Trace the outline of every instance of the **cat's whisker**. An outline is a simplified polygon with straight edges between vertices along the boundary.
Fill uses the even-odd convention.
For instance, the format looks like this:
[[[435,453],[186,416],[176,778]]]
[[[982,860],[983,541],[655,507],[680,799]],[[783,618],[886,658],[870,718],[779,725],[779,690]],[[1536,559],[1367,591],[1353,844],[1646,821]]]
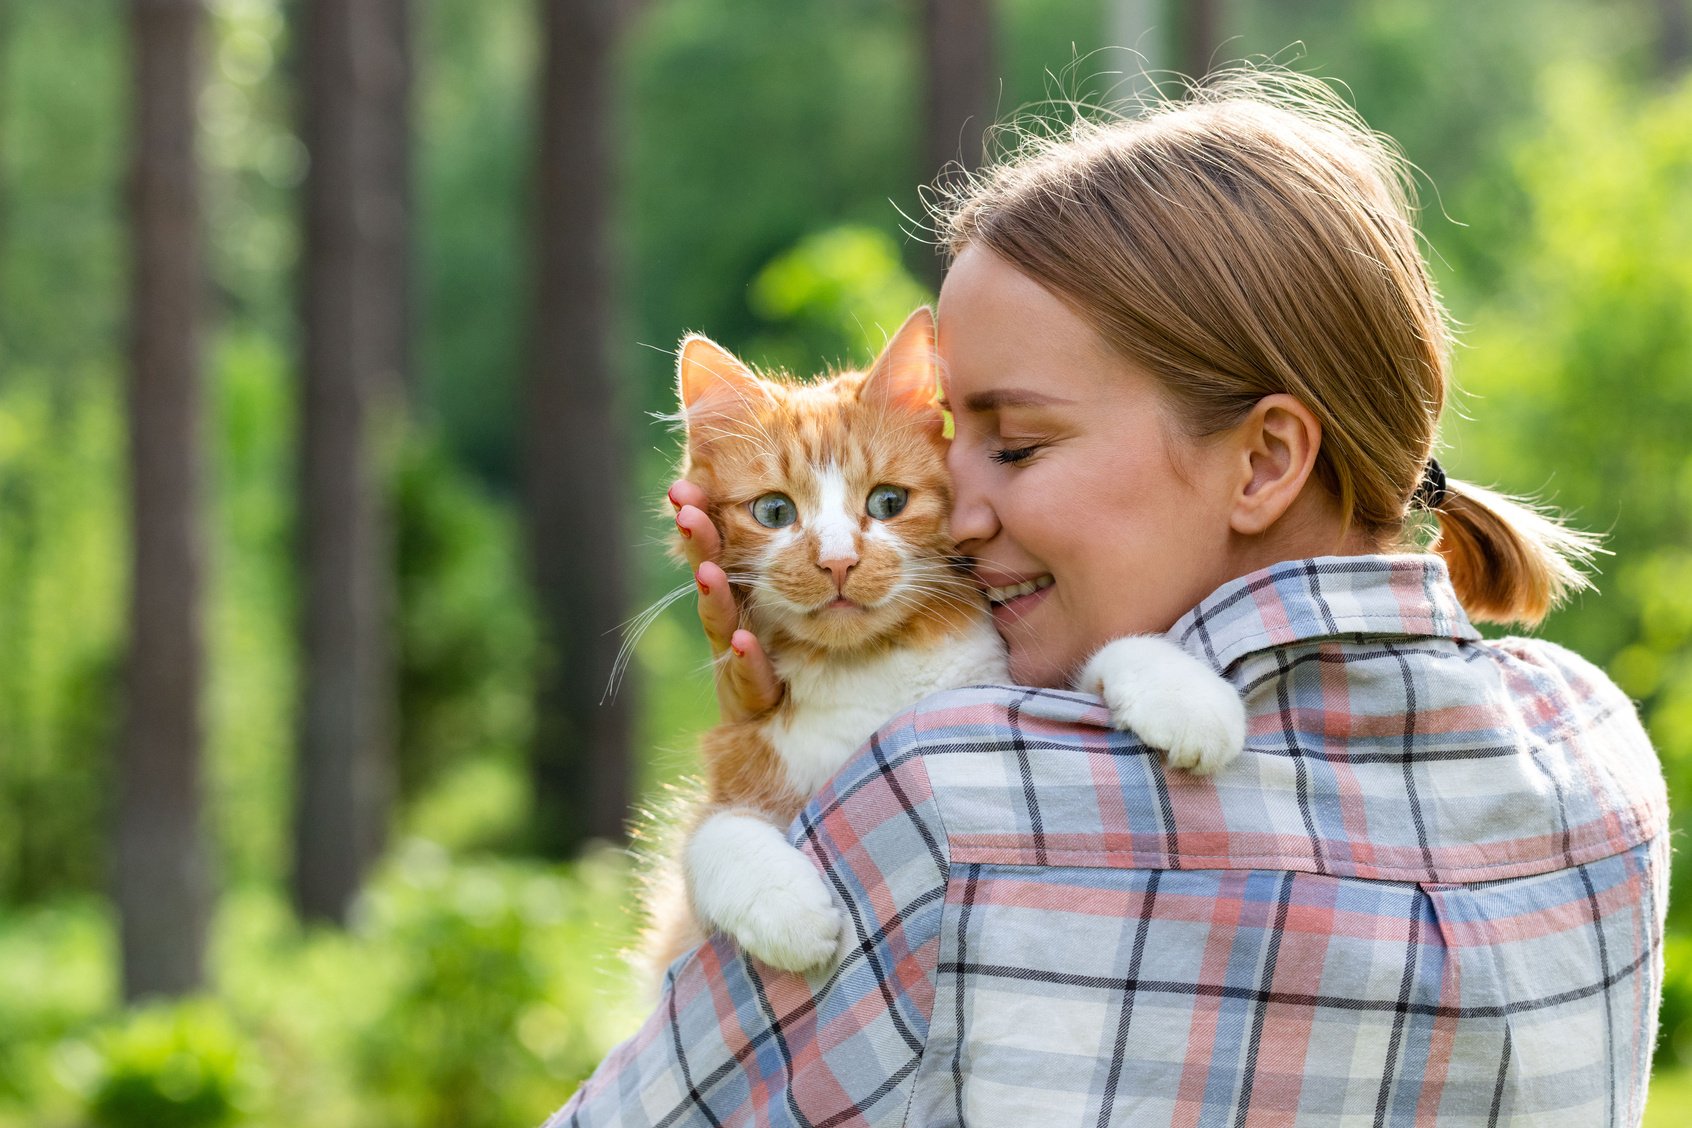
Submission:
[[[622,625],[623,640],[617,652],[606,688],[601,699],[601,704],[615,695],[628,665],[641,638],[662,613],[695,587],[691,581],[669,592]]]

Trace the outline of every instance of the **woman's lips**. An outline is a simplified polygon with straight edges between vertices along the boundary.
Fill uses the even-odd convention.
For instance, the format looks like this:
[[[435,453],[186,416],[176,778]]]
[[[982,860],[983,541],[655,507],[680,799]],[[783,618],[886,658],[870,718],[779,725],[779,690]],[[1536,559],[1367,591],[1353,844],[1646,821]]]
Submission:
[[[989,588],[989,599],[992,615],[997,625],[1003,626],[1026,616],[1048,597],[1053,588],[1054,581],[1047,575],[1021,584]]]
[[[1010,603],[1016,599],[1049,587],[1055,582],[1051,574],[1043,574],[1020,580],[996,577],[984,578],[988,600],[994,605]],[[992,580],[999,580],[995,584]]]

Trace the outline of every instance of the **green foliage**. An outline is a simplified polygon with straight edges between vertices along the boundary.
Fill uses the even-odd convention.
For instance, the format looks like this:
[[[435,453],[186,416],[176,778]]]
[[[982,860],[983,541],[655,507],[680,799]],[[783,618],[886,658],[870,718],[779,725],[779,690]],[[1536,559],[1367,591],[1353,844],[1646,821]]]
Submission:
[[[530,730],[536,639],[521,568],[519,534],[510,515],[492,502],[464,474],[435,435],[419,431],[401,449],[394,476],[395,556],[400,609],[400,761],[402,793],[415,798],[450,770],[475,760],[494,759],[515,767],[521,760]]]
[[[933,295],[905,271],[894,239],[876,228],[846,226],[822,230],[805,238],[767,264],[752,280],[751,308],[780,331],[757,339],[747,351],[746,358],[767,368],[807,375],[818,370],[823,358],[833,357],[841,367],[869,361],[916,306],[933,302]]]
[[[543,1113],[588,1072],[605,1047],[598,1031],[619,1009],[579,961],[610,971],[609,953],[588,948],[597,932],[628,918],[620,903],[622,870],[601,859],[582,866],[572,884],[514,865],[450,866],[444,853],[416,844],[398,859],[398,881],[386,883],[372,898],[366,931],[408,958],[357,1057],[359,1088],[386,1109],[391,1121],[433,1128],[495,1128]]]
[[[104,371],[118,336],[125,255],[116,192],[127,155],[125,24],[109,0],[58,0],[54,3],[6,4],[0,28],[0,138],[0,264],[0,364],[9,376],[24,371],[52,375],[57,382],[75,385]]]
[[[456,457],[489,481],[507,485],[514,480],[516,403],[532,310],[527,298],[531,269],[524,232],[531,213],[529,155],[534,139],[529,102],[534,90],[535,37],[530,22],[537,10],[529,0],[436,0],[418,7],[417,47],[428,63],[418,68],[414,102],[419,134],[428,143],[418,146],[416,220],[419,382]]]
[[[165,1128],[239,1123],[257,1128],[305,1128],[325,1124],[384,1124],[404,1128],[532,1128],[559,1104],[642,1015],[638,986],[617,953],[633,939],[626,863],[618,854],[600,854],[568,868],[483,860],[455,861],[436,844],[414,838],[399,849],[373,881],[351,931],[301,930],[275,894],[254,888],[225,897],[214,934],[215,993],[186,1003],[122,1011],[110,987],[111,920],[92,902],[70,902],[0,918],[0,1122],[6,1128],[74,1123]]]
[[[100,1074],[89,1103],[90,1119],[101,1128],[221,1128],[238,1120],[246,1089],[250,1089],[251,1051],[225,1011],[210,1001],[196,1000],[174,1004],[140,1008],[127,1013],[99,1036]]]
[[[1586,527],[1603,531],[1615,556],[1602,562],[1601,595],[1588,595],[1551,620],[1546,632],[1603,665],[1640,704],[1669,778],[1677,828],[1684,832],[1692,805],[1692,455],[1686,425],[1692,415],[1692,176],[1692,81],[1651,97],[1627,95],[1586,67],[1548,70],[1539,88],[1547,120],[1514,154],[1518,192],[1528,203],[1509,284],[1476,313],[1456,370],[1475,418],[1454,428],[1448,468],[1459,476],[1521,490],[1542,490]],[[1692,996],[1682,968],[1673,971],[1664,1017],[1667,1057],[1692,1049]],[[1687,878],[1679,866],[1670,900],[1676,928],[1687,926]],[[1678,942],[1669,951],[1676,963],[1691,954]]]
[[[99,827],[106,789],[105,753],[115,721],[120,585],[126,553],[118,489],[121,431],[120,408],[110,390],[93,383],[73,397],[45,381],[21,379],[0,387],[0,610],[0,756],[0,900],[33,898],[55,888],[94,886],[102,868]]]

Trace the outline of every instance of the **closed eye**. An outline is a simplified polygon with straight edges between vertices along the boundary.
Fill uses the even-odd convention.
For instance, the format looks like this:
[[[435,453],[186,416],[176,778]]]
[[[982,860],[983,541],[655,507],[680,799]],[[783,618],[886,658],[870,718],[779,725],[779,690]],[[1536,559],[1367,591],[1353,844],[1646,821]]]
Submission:
[[[1040,449],[1040,444],[1032,444],[1027,446],[1012,448],[1003,448],[993,451],[990,456],[994,462],[1004,465],[1009,465],[1023,462]]]

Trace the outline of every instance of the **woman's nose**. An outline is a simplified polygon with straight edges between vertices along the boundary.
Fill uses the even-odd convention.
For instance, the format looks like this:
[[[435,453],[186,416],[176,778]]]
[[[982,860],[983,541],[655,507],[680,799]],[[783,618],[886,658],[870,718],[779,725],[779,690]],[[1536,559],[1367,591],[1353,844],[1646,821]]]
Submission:
[[[953,481],[954,503],[950,521],[950,528],[953,539],[965,552],[992,539],[998,530],[997,518],[987,498],[978,468],[972,467],[962,444],[954,438],[948,450],[947,463]]]

